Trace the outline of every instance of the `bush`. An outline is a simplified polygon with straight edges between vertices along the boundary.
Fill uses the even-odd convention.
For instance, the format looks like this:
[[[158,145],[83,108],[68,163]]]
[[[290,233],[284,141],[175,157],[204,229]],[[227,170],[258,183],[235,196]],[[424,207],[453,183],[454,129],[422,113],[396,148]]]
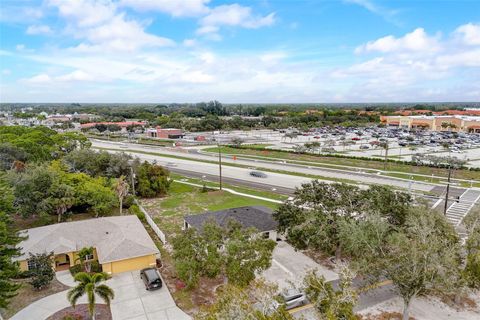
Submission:
[[[69,270],[73,277],[74,276],[77,274],[77,273],[85,271],[83,270],[83,266],[81,264],[77,264],[69,268]]]
[[[140,220],[140,221],[145,222],[146,220],[146,218],[144,212],[140,210],[139,206],[135,204],[129,208],[129,210],[131,213],[136,215]]]
[[[134,206],[135,197],[132,195],[128,195],[124,198],[123,203],[123,208],[127,208],[127,209],[131,207],[133,204]]]

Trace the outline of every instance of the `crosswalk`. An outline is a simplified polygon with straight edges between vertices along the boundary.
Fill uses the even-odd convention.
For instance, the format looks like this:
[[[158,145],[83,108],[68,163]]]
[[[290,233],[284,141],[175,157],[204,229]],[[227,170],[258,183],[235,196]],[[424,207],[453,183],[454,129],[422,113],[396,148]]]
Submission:
[[[455,227],[458,227],[463,219],[468,213],[472,209],[476,202],[480,200],[480,189],[476,189],[470,188],[465,191],[460,197],[458,201],[454,202],[450,206],[447,210],[446,215],[447,220]]]

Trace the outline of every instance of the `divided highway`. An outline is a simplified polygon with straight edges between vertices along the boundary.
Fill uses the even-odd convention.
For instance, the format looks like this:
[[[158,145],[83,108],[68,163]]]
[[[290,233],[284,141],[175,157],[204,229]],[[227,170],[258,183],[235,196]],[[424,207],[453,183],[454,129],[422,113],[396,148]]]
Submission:
[[[324,177],[325,180],[332,179],[338,179],[354,181],[360,184],[375,184],[388,185],[397,188],[410,189],[413,191],[431,191],[436,185],[431,183],[411,181],[398,178],[380,176],[375,174],[365,173],[336,169],[322,168],[296,164],[290,164],[279,161],[257,160],[242,158],[234,160],[230,157],[225,157],[221,160],[225,163],[232,163],[262,170],[279,170]],[[218,165],[213,163],[206,163],[200,161],[218,161],[218,158],[212,155],[203,154],[196,152],[192,153],[185,149],[178,150],[171,148],[141,145],[130,143],[124,143],[96,140],[92,140],[93,147],[112,149],[116,149],[117,152],[124,152],[135,155],[144,160],[153,161],[155,160],[161,164],[167,166],[173,171],[183,170],[184,171],[218,176]],[[234,166],[223,166],[223,176],[227,178],[245,181],[256,184],[266,185],[271,188],[275,188],[279,187],[293,190],[296,187],[311,180],[311,178],[280,173],[268,172],[267,178],[258,178],[250,176],[251,169],[235,167]],[[137,150],[143,152],[162,154],[166,156],[147,154],[136,152]],[[176,156],[190,159],[174,159],[167,156]]]

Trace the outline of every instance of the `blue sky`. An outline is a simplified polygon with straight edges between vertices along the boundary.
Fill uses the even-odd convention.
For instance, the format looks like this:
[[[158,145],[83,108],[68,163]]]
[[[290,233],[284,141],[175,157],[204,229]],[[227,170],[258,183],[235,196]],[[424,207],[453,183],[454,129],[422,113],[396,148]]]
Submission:
[[[403,102],[428,101],[480,101],[480,1],[443,1],[319,0],[267,0],[249,1],[181,0],[0,0],[0,102],[195,102],[215,99],[225,102]]]

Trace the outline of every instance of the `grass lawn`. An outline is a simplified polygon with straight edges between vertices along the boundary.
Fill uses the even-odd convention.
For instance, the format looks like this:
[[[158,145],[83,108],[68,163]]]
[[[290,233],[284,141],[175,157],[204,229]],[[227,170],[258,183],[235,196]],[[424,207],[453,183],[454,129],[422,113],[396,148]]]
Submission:
[[[218,191],[202,192],[202,188],[187,185],[177,182],[173,182],[170,188],[168,196],[162,198],[144,199],[140,201],[142,205],[151,215],[162,231],[164,231],[168,237],[180,231],[183,224],[183,216],[188,215],[202,213],[206,211],[213,211],[236,207],[247,206],[261,205],[275,209],[279,204],[231,194],[224,191]]]
[[[359,168],[382,170],[385,164],[381,161],[334,157],[328,157],[319,155],[297,154],[289,152],[285,152],[272,150],[263,150],[242,148],[222,147],[221,148],[222,153],[231,154],[253,156],[267,157],[275,159],[283,159],[293,161],[305,161],[316,162],[320,165],[341,165],[351,167],[353,170]],[[416,166],[405,164],[400,164],[389,162],[387,165],[387,171],[396,171],[405,173],[405,175],[413,174],[435,175],[437,176],[448,177],[448,170],[441,168],[433,168],[425,166]],[[455,170],[455,178],[462,179],[469,179],[480,180],[480,171],[459,170]],[[216,147],[203,149],[204,151],[218,153],[218,148]]]
[[[32,303],[40,299],[45,297],[68,289],[68,287],[64,285],[54,278],[47,288],[40,290],[36,290],[24,279],[18,280],[22,285],[17,294],[11,301],[8,309],[2,311],[2,314],[5,319],[9,319],[11,317],[19,311]]]

